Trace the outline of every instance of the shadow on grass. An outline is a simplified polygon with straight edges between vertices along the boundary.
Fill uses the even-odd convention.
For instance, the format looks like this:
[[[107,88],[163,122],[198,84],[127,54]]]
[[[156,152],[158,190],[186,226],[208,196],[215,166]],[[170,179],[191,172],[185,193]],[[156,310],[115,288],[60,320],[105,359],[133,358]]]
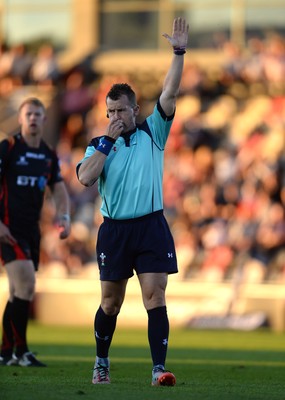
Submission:
[[[217,349],[208,349],[187,347],[177,349],[169,348],[167,359],[169,363],[172,361],[176,363],[188,364],[200,362],[223,362],[227,364],[232,362],[235,363],[241,361],[254,364],[259,363],[266,365],[273,363],[282,363],[285,367],[285,351],[265,350],[253,350]],[[37,343],[32,346],[31,350],[39,355],[58,358],[57,357],[73,359],[79,359],[94,360],[95,354],[95,346],[85,345],[77,345],[49,344]],[[142,363],[150,363],[150,352],[147,347],[139,346],[132,347],[115,345],[111,347],[110,354],[110,358],[120,359],[124,363],[124,359],[128,362],[137,362],[138,359]]]

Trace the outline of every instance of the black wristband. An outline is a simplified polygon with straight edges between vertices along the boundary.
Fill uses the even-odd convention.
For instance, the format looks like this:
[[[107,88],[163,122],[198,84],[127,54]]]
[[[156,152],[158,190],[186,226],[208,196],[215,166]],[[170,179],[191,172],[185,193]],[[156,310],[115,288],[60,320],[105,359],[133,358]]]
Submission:
[[[174,54],[177,55],[182,55],[186,53],[186,51],[184,50],[174,50]]]
[[[182,55],[186,53],[186,47],[182,46],[183,47],[173,47],[173,51],[175,55]]]
[[[116,141],[117,140],[107,135],[105,135],[104,138],[105,139],[108,141],[112,142],[110,143],[115,143]]]

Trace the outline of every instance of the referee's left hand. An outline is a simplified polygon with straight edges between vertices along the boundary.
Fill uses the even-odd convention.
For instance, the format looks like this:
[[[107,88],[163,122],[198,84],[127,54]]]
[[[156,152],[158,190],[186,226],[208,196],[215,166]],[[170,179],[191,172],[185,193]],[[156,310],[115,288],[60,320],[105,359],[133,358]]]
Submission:
[[[162,34],[169,42],[173,48],[184,48],[184,50],[187,46],[188,38],[189,26],[184,18],[178,17],[180,18],[175,18],[174,22],[173,23],[173,29],[172,36],[170,36],[166,33]]]

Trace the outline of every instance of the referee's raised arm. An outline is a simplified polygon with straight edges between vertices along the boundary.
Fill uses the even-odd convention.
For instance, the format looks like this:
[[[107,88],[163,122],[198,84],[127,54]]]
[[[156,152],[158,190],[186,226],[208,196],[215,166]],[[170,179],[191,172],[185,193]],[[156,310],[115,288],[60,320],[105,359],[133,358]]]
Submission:
[[[179,92],[179,88],[182,76],[183,69],[184,63],[184,55],[186,51],[188,39],[189,25],[187,24],[185,19],[179,17],[174,20],[173,25],[172,37],[165,33],[163,35],[168,41],[171,45],[173,50],[173,57],[172,62],[165,78],[163,86],[162,93],[160,97],[160,103],[166,115],[168,116],[172,115],[175,109],[176,99]]]

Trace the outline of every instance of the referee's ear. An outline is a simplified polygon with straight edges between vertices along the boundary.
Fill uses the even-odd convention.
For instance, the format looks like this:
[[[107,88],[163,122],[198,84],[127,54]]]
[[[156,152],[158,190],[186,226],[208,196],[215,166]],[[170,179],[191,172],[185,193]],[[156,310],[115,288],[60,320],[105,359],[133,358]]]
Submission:
[[[133,108],[135,116],[137,116],[139,114],[140,110],[140,106],[138,104],[134,107]]]

